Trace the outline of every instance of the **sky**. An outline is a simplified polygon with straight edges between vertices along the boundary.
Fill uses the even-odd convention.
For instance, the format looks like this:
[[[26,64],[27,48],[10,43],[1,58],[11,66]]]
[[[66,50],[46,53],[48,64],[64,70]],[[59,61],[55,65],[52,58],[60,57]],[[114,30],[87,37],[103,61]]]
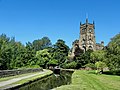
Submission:
[[[0,0],[0,34],[4,33],[5,34],[9,37],[15,37],[16,41],[20,41],[24,44],[29,41],[31,42],[35,40],[40,39],[45,36],[49,37],[51,41],[53,44],[59,39],[63,39],[69,47],[72,47],[72,42],[77,39],[79,39],[80,27],[80,22],[85,23],[87,16],[88,18],[89,23],[95,22],[95,30],[96,42],[99,43],[104,40],[106,46],[107,45],[111,38],[117,34],[120,33],[120,0]]]

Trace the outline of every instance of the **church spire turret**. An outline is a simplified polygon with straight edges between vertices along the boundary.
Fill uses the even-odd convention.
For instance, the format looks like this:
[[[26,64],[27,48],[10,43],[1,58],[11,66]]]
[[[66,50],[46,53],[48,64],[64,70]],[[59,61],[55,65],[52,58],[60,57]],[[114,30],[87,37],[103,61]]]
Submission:
[[[86,24],[88,24],[88,18],[86,18]]]
[[[82,24],[82,22],[80,22],[80,27]]]

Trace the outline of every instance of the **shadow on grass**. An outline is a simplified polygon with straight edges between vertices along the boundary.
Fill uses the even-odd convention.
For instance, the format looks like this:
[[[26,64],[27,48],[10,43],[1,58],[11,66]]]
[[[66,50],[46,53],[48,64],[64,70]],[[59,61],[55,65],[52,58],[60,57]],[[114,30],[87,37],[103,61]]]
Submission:
[[[120,70],[115,70],[117,71],[105,71],[101,74],[108,75],[115,75],[120,76]],[[97,74],[95,70],[86,70],[87,72],[87,74],[93,74],[100,75],[98,72]]]
[[[120,76],[120,70],[115,70],[117,71],[104,71],[103,74],[110,75],[115,75]]]

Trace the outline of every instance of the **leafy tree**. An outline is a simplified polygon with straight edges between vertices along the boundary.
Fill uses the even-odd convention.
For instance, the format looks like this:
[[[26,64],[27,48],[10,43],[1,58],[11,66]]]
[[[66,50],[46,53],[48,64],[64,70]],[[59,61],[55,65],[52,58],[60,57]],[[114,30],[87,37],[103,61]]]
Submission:
[[[90,56],[91,61],[90,62],[95,64],[97,61],[103,61],[107,58],[105,56],[106,54],[107,53],[103,50],[98,50],[93,52],[92,52]]]
[[[58,60],[52,59],[50,60],[49,60],[48,64],[47,62],[48,66],[53,66],[54,67],[58,65]]]
[[[14,37],[11,38],[6,36],[7,35],[4,34],[0,35],[0,70],[7,69],[12,69],[24,67],[31,67],[36,66],[36,65],[38,62],[39,61],[37,57],[36,59],[36,50],[47,48],[51,45],[51,43],[48,37],[44,37],[41,39],[40,40],[40,42],[39,41],[38,39],[37,43],[38,42],[37,44],[33,43],[28,42],[27,44],[26,42],[26,46],[22,45],[22,43],[20,42],[16,42]],[[44,57],[40,58],[47,61],[49,60],[46,60],[46,57],[42,58]],[[39,45],[38,43],[41,43]],[[37,46],[37,45],[38,45],[38,49]],[[46,62],[45,63],[46,65]]]
[[[78,64],[74,61],[72,62],[70,62],[63,65],[63,68],[71,69],[75,69],[77,65]]]
[[[49,60],[51,60],[51,58],[50,54],[47,49],[42,50],[38,51],[36,53],[37,60],[38,58],[37,63],[38,65],[44,68],[47,68],[47,63],[48,65]]]
[[[110,70],[120,70],[120,33],[116,35],[115,35],[108,44],[107,47],[106,51],[107,51],[106,57],[107,57],[106,63]]]
[[[51,46],[51,42],[49,38],[47,37],[43,37],[42,39],[34,40],[32,44],[35,50],[37,51],[42,50]]]
[[[11,56],[11,48],[9,44],[10,40],[11,39],[4,34],[3,34],[1,35],[0,36],[0,69],[9,69],[10,67],[9,62],[10,64]]]
[[[13,46],[12,52],[12,56],[10,64],[11,68],[19,68],[25,66],[26,66],[27,60],[26,62],[24,57],[25,55],[25,49],[24,45],[23,45],[19,42],[15,42]]]
[[[58,60],[58,65],[60,65],[60,66],[64,63],[67,58],[69,50],[69,48],[65,43],[65,41],[64,41],[60,39],[58,40],[57,41],[54,46],[53,48],[53,52],[52,55],[53,59]]]
[[[89,63],[90,63],[90,54],[94,51],[90,50],[88,50],[84,53],[80,54],[80,55],[75,57],[74,59],[77,63],[77,68],[80,68],[85,65]]]

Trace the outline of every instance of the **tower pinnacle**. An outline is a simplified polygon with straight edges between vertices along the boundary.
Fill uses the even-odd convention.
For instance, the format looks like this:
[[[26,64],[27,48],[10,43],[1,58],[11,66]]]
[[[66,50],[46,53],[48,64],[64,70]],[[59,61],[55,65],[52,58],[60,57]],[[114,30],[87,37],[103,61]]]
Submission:
[[[88,18],[86,18],[86,24],[88,24]]]

